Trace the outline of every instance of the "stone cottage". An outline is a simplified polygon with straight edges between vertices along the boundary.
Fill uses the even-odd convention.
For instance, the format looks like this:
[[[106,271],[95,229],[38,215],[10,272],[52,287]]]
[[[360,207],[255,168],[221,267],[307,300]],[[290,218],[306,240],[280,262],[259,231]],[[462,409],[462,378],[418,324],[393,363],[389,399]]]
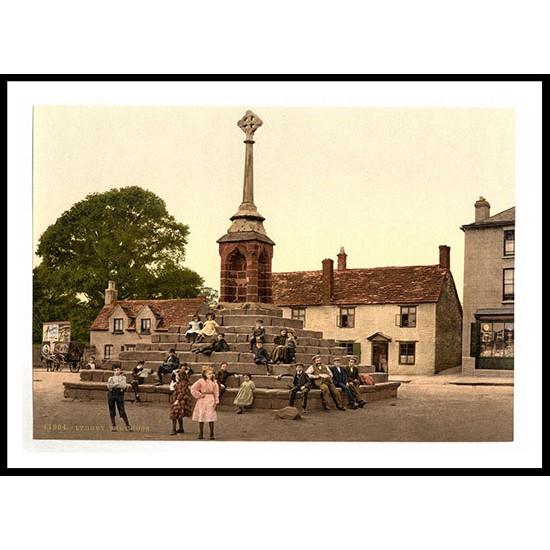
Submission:
[[[336,270],[332,259],[323,259],[321,271],[273,273],[273,299],[275,304],[283,309],[283,316],[304,321],[304,328],[322,331],[326,338],[334,339],[351,354],[360,356],[360,363],[374,365],[377,371],[393,374],[434,374],[448,368],[459,366],[461,361],[462,310],[450,268],[450,247],[443,245],[439,247],[439,263],[435,265],[352,269],[347,268],[347,255],[344,249],[340,249]]]
[[[103,360],[118,359],[121,352],[134,351],[138,343],[151,343],[151,335],[168,332],[170,328],[177,326],[186,326],[193,315],[198,314],[202,317],[209,309],[204,298],[147,300],[117,300],[117,293],[114,281],[109,281],[108,287],[105,292],[105,304],[90,327],[90,345],[95,347],[97,358]]]

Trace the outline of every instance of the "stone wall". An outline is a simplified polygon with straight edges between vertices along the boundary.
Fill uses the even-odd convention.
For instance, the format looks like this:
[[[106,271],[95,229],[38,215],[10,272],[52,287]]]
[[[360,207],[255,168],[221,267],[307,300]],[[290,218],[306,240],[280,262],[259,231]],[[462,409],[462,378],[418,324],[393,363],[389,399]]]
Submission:
[[[435,364],[435,372],[439,372],[446,369],[460,366],[462,355],[462,315],[460,303],[456,293],[452,275],[448,273],[444,282],[441,297],[436,307],[437,317],[436,315]]]
[[[341,328],[337,327],[338,306],[310,306],[306,308],[305,329],[322,331],[325,338],[337,340],[349,340],[361,343],[361,354],[359,362],[363,364],[372,364],[372,343],[366,338],[378,331],[392,339],[388,346],[388,373],[393,374],[435,374],[435,322],[436,305],[431,303],[417,305],[417,327],[404,327],[396,326],[396,317],[400,312],[399,304],[358,305],[355,309],[355,328]],[[416,341],[416,360],[414,365],[399,365],[399,341]],[[291,308],[283,307],[283,316],[291,318]]]

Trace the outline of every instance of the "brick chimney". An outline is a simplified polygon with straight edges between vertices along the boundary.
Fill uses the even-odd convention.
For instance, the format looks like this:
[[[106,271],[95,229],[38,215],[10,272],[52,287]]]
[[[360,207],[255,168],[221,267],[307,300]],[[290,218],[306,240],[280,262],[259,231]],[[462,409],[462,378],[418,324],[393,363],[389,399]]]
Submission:
[[[325,306],[331,304],[333,294],[334,282],[334,263],[332,259],[324,259],[322,262],[322,302]]]
[[[450,247],[446,245],[440,245],[439,248],[439,263],[440,267],[450,270]]]
[[[337,269],[338,271],[342,271],[346,269],[347,265],[347,255],[343,246],[342,246],[338,255],[337,254],[338,260],[338,265]]]
[[[109,281],[108,283],[108,287],[105,291],[105,305],[109,305],[112,303],[117,300],[117,291],[115,288],[115,281]]]
[[[486,201],[484,197],[480,196],[478,201],[476,201],[475,206],[475,222],[481,222],[490,217],[490,204]]]

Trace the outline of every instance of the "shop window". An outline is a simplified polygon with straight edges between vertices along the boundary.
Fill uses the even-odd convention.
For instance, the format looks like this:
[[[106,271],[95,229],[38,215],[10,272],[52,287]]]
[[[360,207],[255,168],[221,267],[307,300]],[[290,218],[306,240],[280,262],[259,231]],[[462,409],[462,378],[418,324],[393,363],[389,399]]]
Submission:
[[[514,300],[514,268],[503,269],[503,297],[502,299],[506,301],[510,300]]]
[[[400,313],[396,317],[396,325],[400,327],[410,327],[408,328],[416,327],[416,306],[400,306]]]
[[[340,307],[339,314],[337,317],[337,326],[340,328],[355,328],[355,307]]]
[[[515,230],[504,230],[504,256],[514,256],[515,252]]]
[[[480,327],[479,357],[506,357],[510,358],[514,357],[514,322],[481,321]]]
[[[303,321],[305,324],[305,319],[306,309],[304,308],[292,308],[291,311],[291,318],[294,319]]]
[[[415,352],[416,342],[400,342],[399,345],[399,364],[408,365],[415,365]]]

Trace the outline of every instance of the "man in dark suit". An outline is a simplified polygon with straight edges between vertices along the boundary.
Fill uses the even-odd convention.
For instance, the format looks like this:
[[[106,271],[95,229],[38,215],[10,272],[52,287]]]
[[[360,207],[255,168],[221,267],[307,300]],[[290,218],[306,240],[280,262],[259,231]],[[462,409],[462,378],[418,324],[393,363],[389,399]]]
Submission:
[[[362,408],[366,405],[366,401],[363,398],[360,389],[361,382],[358,369],[355,358],[351,357],[348,361],[348,366],[345,368],[348,380],[348,383],[350,388],[354,394],[357,405]]]
[[[334,385],[342,390],[342,392],[346,397],[348,401],[348,407],[351,409],[357,409],[358,407],[355,401],[355,396],[351,389],[349,385],[347,376],[345,368],[341,365],[341,359],[338,357],[334,357],[334,365],[330,367],[333,377],[333,381]]]

